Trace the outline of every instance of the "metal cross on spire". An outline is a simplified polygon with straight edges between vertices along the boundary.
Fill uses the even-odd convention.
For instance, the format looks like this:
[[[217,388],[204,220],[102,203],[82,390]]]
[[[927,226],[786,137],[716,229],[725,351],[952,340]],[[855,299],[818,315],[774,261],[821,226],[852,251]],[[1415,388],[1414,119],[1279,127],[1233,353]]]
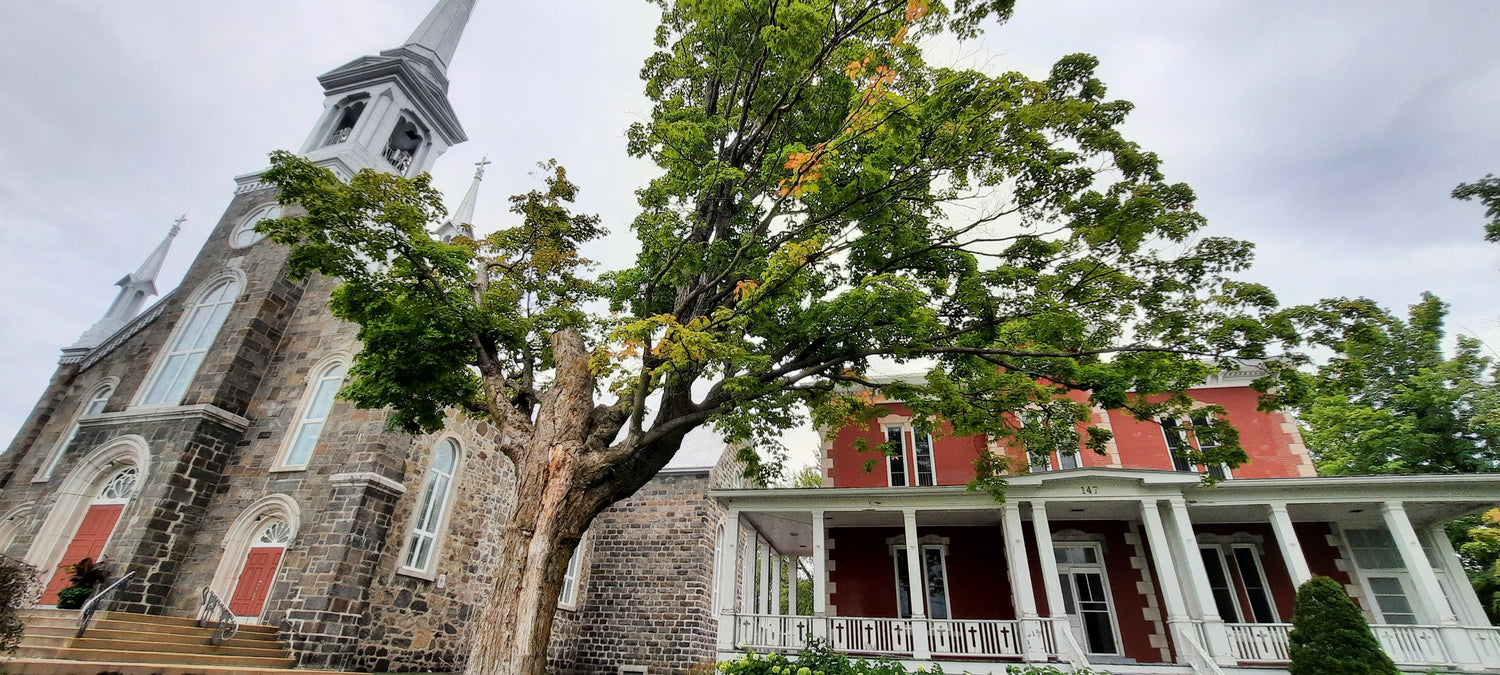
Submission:
[[[482,179],[486,165],[493,163],[487,159],[487,155],[480,160],[481,161],[475,163],[476,169],[474,179],[478,180]]]
[[[181,224],[187,220],[185,211],[181,216],[173,221],[174,224],[170,231],[169,236],[175,236],[180,230]]]

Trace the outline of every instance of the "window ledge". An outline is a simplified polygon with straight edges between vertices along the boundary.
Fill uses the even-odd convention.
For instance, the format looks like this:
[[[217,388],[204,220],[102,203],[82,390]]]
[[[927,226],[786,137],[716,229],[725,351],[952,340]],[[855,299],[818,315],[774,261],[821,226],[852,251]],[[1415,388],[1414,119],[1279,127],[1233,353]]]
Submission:
[[[432,582],[436,580],[437,574],[435,571],[431,571],[423,570],[401,566],[398,566],[396,573],[397,574],[418,579],[425,581]]]
[[[299,465],[295,466],[285,465],[281,465],[267,469],[268,473],[284,473],[303,472],[308,469],[308,465]]]

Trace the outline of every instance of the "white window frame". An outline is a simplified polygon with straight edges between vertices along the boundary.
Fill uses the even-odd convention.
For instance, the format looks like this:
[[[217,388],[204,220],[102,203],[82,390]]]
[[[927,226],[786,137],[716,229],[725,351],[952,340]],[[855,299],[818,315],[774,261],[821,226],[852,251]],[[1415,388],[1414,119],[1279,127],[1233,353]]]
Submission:
[[[1124,656],[1124,646],[1120,629],[1117,603],[1113,593],[1102,543],[1088,540],[1078,541],[1054,541],[1053,554],[1060,548],[1080,548],[1087,547],[1095,550],[1097,563],[1057,563],[1059,577],[1067,577],[1068,583],[1072,583],[1070,574],[1075,568],[1087,571],[1097,570],[1100,576],[1103,593],[1108,600],[1108,609],[1113,640],[1116,652],[1102,653],[1087,651],[1088,647],[1086,637],[1082,646],[1088,655],[1109,656]],[[1075,607],[1081,610],[1075,589],[1069,589],[1068,596],[1072,597]]]
[[[242,249],[252,247],[265,239],[266,235],[253,230],[254,226],[263,220],[279,218],[284,214],[284,208],[275,201],[260,205],[243,217],[231,231],[229,237],[229,246],[233,249]],[[251,233],[248,241],[241,243],[240,238],[247,232]]]
[[[79,423],[82,418],[101,413],[108,404],[118,386],[118,378],[109,377],[93,386],[82,399],[83,404],[78,407],[66,431],[44,459],[31,481],[35,483],[49,481],[64,456],[66,449],[76,437],[79,430]]]
[[[1228,617],[1220,617],[1228,624],[1244,623],[1245,613],[1240,601],[1239,590],[1235,585],[1235,579],[1231,572],[1222,546],[1215,544],[1199,544],[1200,551],[1212,551],[1216,557],[1228,588],[1229,594],[1235,613],[1236,621],[1230,621]],[[1211,597],[1213,587],[1209,586]],[[1209,579],[1205,579],[1205,584],[1209,583]]]
[[[328,415],[336,401],[330,400],[329,411],[325,411],[322,418],[312,418],[308,416],[322,386],[331,379],[326,374],[336,367],[343,367],[343,372],[332,385],[340,390],[347,378],[350,359],[342,353],[327,356],[309,369],[302,398],[293,422],[289,425],[275,464],[270,472],[301,471],[306,469],[315,453],[318,440],[327,428]],[[313,442],[313,447],[305,461],[297,464],[291,463],[292,454],[303,431],[308,425],[315,422],[321,424],[317,436]]]
[[[886,475],[889,487],[906,487],[910,485],[910,476],[907,467],[906,455],[907,453],[905,439],[906,439],[905,424],[884,424],[882,428],[885,438],[881,443],[890,443],[890,430],[897,430],[901,437],[897,446],[899,454],[886,455]],[[894,479],[895,475],[901,475],[901,482],[899,486]],[[899,474],[896,469],[899,463]]]
[[[1414,624],[1390,624],[1391,625],[1428,625],[1432,623],[1427,615],[1424,603],[1415,602],[1414,585],[1404,559],[1394,541],[1394,535],[1382,526],[1374,526],[1356,527],[1339,528],[1339,534],[1344,550],[1349,551],[1349,561],[1357,572],[1353,575],[1368,603],[1364,608],[1375,620],[1371,623],[1389,624],[1382,609],[1379,605],[1373,588],[1368,581],[1372,577],[1394,578],[1401,587],[1409,608],[1414,618]],[[1396,560],[1400,562],[1401,567],[1369,567],[1360,563],[1359,558],[1349,536],[1350,531],[1376,531],[1383,532],[1392,539],[1392,547],[1396,552]]]
[[[1221,444],[1215,443],[1205,447],[1199,442],[1196,433],[1188,433],[1196,425],[1194,419],[1208,420],[1207,416],[1195,416],[1191,415],[1187,418],[1161,418],[1156,421],[1161,430],[1174,471],[1186,473],[1191,471],[1178,468],[1178,462],[1187,460],[1178,457],[1173,451],[1173,446],[1166,422],[1171,421],[1181,443],[1186,444],[1192,449],[1200,451],[1215,448]],[[1230,480],[1234,478],[1231,467],[1226,464],[1221,463],[1219,467],[1223,474],[1222,480]],[[1209,467],[1204,464],[1192,464],[1192,471],[1200,474],[1209,473]]]
[[[452,505],[456,497],[458,477],[462,475],[464,456],[463,447],[456,437],[444,435],[434,444],[417,498],[397,568],[397,573],[430,581],[436,579],[437,564],[440,559],[453,509]],[[437,500],[442,510],[438,515],[437,522],[432,530],[419,530],[424,515],[428,512],[429,485],[435,478],[441,478],[435,467],[439,452],[450,443],[455,455],[453,469],[443,494]],[[432,542],[426,559],[420,567],[407,564],[420,538],[429,537]]]
[[[924,616],[932,619],[928,594],[924,591],[930,584],[926,562],[926,551],[935,550],[939,551],[941,569],[943,577],[943,592],[945,605],[948,615],[947,619],[952,619],[951,590],[951,577],[947,569],[948,547],[947,543],[919,543],[919,560],[922,564],[921,575],[921,582],[923,590]],[[901,579],[901,566],[907,559],[907,551],[904,542],[891,544],[893,572],[893,591],[897,605],[897,612],[899,615],[899,599]],[[909,587],[909,595],[915,590]]]
[[[936,474],[936,454],[935,439],[932,434],[920,432],[907,422],[890,422],[882,425],[885,436],[885,442],[889,442],[890,430],[900,429],[900,459],[893,455],[887,458],[887,479],[889,487],[932,487],[938,485]],[[927,454],[929,469],[925,476],[930,483],[926,485],[922,484],[923,476],[918,461],[918,450],[916,440],[919,433],[923,434],[927,441]],[[901,474],[904,484],[896,485],[893,479],[895,474],[894,465],[898,460],[901,464]]]
[[[1259,618],[1254,616],[1254,607],[1247,576],[1252,573],[1256,576],[1265,595],[1272,619],[1268,623],[1279,623],[1281,615],[1277,606],[1274,594],[1266,576],[1261,558],[1262,553],[1260,547],[1247,543],[1229,545],[1229,555],[1235,559],[1235,564],[1246,599],[1251,601],[1250,606],[1243,608],[1240,613],[1242,619],[1251,618],[1257,623],[1261,622]],[[1241,550],[1249,550],[1254,570],[1246,570],[1237,553]]]
[[[559,595],[558,608],[570,611],[576,611],[581,604],[581,584],[582,574],[581,563],[584,543],[581,539],[570,557]]]
[[[243,272],[233,268],[227,268],[206,280],[191,297],[168,338],[162,345],[154,359],[150,371],[136,392],[130,408],[158,408],[179,406],[186,395],[223,328],[234,308],[245,291],[246,281]],[[226,306],[223,316],[212,329],[212,335],[204,348],[177,349],[177,343],[186,337],[182,335],[197,311],[205,307],[204,300],[226,283],[232,286],[232,292],[220,301],[213,303],[212,307]],[[181,389],[173,395],[169,390],[163,400],[148,402],[148,398],[162,376],[167,363],[175,354],[192,354],[201,352],[203,356],[193,368],[192,373],[187,376]]]

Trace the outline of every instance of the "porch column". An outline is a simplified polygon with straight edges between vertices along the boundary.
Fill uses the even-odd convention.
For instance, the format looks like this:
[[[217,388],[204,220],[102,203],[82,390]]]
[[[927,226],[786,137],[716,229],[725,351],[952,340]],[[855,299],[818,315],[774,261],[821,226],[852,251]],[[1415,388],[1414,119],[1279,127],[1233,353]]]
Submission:
[[[797,572],[799,565],[800,556],[789,556],[787,565],[788,577],[787,581],[788,587],[787,597],[788,611],[789,615],[798,615],[799,588]]]
[[[1140,506],[1144,528],[1148,539],[1152,560],[1156,569],[1157,584],[1161,591],[1167,614],[1167,620],[1173,643],[1180,661],[1191,658],[1192,650],[1190,643],[1198,642],[1193,636],[1193,625],[1187,611],[1174,561],[1170,542],[1164,530],[1156,499],[1149,498],[1141,501]]]
[[[773,551],[771,562],[771,575],[772,581],[770,585],[770,591],[772,595],[772,614],[781,615],[782,613],[783,600],[781,588],[782,582],[782,556]]]
[[[1174,531],[1183,554],[1184,572],[1189,583],[1185,585],[1194,594],[1203,626],[1203,636],[1207,644],[1203,645],[1214,659],[1222,665],[1235,665],[1236,661],[1231,654],[1228,631],[1221,617],[1209,586],[1207,573],[1184,499],[1180,497],[1169,498],[1170,530]]]
[[[1416,587],[1415,604],[1425,609],[1425,615],[1435,618],[1450,659],[1461,664],[1479,664],[1479,657],[1468,636],[1446,601],[1444,592],[1401,503],[1393,501],[1381,502],[1381,513]]]
[[[826,639],[828,635],[827,614],[827,573],[826,536],[823,510],[812,510],[813,584],[812,613],[815,618],[811,622],[815,636]]]
[[[1049,521],[1044,500],[1031,501],[1034,535],[1039,554],[1039,561],[1049,608],[1049,617],[1066,620],[1066,612],[1061,583],[1054,553]]]
[[[917,532],[915,509],[907,509],[903,511],[905,543],[907,558],[907,577],[912,624],[910,639],[914,659],[930,659],[930,646],[928,640],[928,628],[926,612],[927,589],[924,579],[921,550]]]
[[[739,612],[745,614],[754,614],[756,610],[755,583],[755,564],[759,540],[758,536],[753,527],[743,528],[748,539],[741,553],[739,587],[737,607]]]
[[[763,615],[769,614],[770,594],[769,584],[770,576],[770,564],[771,552],[769,543],[762,539],[757,543],[758,557],[758,613]]]
[[[1448,577],[1454,580],[1464,580],[1468,578],[1459,558],[1452,546],[1442,523],[1434,523],[1427,533],[1434,544],[1439,558],[1442,562]],[[1456,596],[1452,600],[1461,607],[1459,622],[1469,626],[1485,626],[1488,622],[1488,618],[1471,584],[1459,581],[1453,592]]]
[[[717,643],[720,650],[730,650],[734,648],[734,637],[736,602],[736,566],[739,558],[740,516],[739,510],[731,507],[728,511],[725,523],[724,551],[721,552],[717,579],[720,604],[717,629],[718,635]]]
[[[1025,547],[1025,541],[1019,504],[1005,504],[1000,507],[1002,511],[1002,529],[1004,540],[1003,547],[1015,610],[1020,623],[1023,657],[1027,661],[1047,661],[1047,656],[1041,636],[1041,628],[1029,572],[1029,559]]]
[[[1287,504],[1280,502],[1268,503],[1270,521],[1282,555],[1295,587],[1299,588],[1313,577],[1287,511]]]

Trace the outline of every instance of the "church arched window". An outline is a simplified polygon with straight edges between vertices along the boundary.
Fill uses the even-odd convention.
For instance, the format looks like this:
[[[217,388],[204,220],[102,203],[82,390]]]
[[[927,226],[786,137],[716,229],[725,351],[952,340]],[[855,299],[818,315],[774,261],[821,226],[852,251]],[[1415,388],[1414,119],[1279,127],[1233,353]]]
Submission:
[[[449,508],[453,493],[452,484],[458,468],[460,450],[456,440],[446,438],[439,442],[433,453],[431,466],[427,474],[416,510],[402,565],[403,571],[422,576],[430,576],[435,565],[442,531],[446,528]]]
[[[112,379],[103,384],[96,386],[85,399],[84,405],[79,408],[66,432],[39,469],[33,480],[35,482],[48,481],[63,457],[66,450],[78,433],[79,428],[78,421],[85,416],[102,413],[115,388],[115,383]]]
[[[232,233],[230,239],[231,246],[235,248],[242,248],[250,246],[264,239],[265,235],[255,230],[255,225],[264,220],[279,218],[282,214],[282,207],[278,204],[269,204],[257,209],[241,220]]]
[[[237,298],[240,286],[237,279],[222,279],[206,290],[184,314],[182,319],[143,389],[139,405],[175,405],[179,404]]]
[[[293,426],[279,468],[296,469],[305,468],[311,457],[317,442],[324,428],[327,417],[346,374],[346,365],[343,358],[338,358],[320,365],[310,372],[308,387],[296,422]]]

